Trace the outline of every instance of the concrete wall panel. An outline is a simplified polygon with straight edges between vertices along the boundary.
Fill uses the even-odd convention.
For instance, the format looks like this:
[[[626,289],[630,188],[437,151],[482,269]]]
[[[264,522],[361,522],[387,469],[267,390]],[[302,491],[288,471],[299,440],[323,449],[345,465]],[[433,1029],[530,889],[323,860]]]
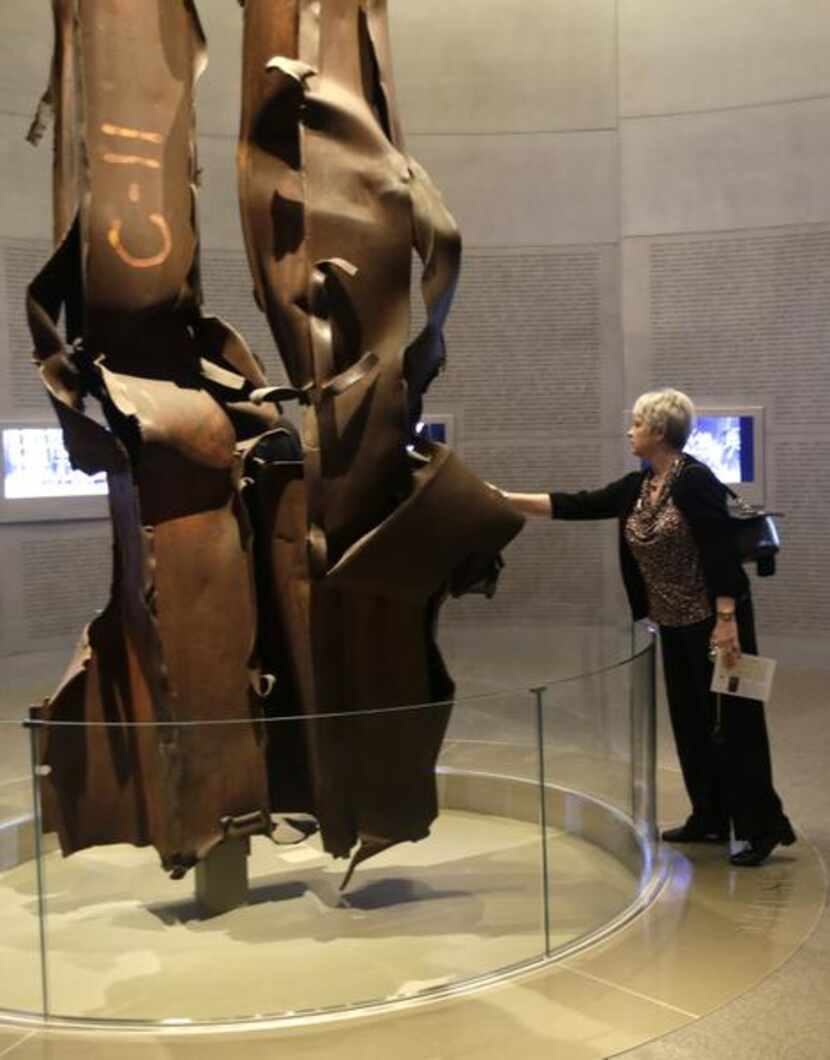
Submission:
[[[197,83],[196,99],[198,128],[201,134],[220,135],[236,138],[239,126],[241,90],[242,9],[237,3],[224,3],[219,0],[196,0],[201,23],[207,39],[208,65]]]
[[[37,102],[47,86],[50,70],[53,42],[51,7],[50,3],[28,0],[3,0],[0,10],[0,97],[3,114],[32,118]]]
[[[490,3],[485,0],[446,3],[441,0],[395,0],[390,6],[396,76],[405,127],[414,133],[527,131],[608,128],[616,123],[615,10],[614,0],[515,0]]]
[[[409,151],[428,169],[461,226],[466,243],[479,246],[509,246],[615,242],[618,234],[617,167],[616,132],[582,134],[451,137],[435,136],[409,137]]]
[[[830,98],[803,102],[686,116],[627,120],[621,126],[622,230],[625,236],[659,233],[722,230],[817,222],[830,219],[830,134]]]
[[[830,2],[826,0],[800,0],[796,3],[783,3],[779,0],[660,0],[620,0],[620,111],[623,116],[673,113],[806,98],[830,93]]]
[[[3,184],[0,199],[0,236],[43,238],[52,239],[51,203],[52,199],[52,157],[51,138],[47,135],[36,149],[24,139],[30,124],[29,117],[11,116],[0,113],[0,180]]]

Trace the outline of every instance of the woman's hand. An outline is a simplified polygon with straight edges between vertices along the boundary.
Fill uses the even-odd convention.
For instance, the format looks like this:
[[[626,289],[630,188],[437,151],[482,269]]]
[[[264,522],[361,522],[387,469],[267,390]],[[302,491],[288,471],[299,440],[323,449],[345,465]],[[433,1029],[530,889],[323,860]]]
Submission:
[[[737,663],[741,656],[737,625],[734,615],[729,619],[718,617],[710,639],[711,646],[723,657],[725,668],[730,669]]]

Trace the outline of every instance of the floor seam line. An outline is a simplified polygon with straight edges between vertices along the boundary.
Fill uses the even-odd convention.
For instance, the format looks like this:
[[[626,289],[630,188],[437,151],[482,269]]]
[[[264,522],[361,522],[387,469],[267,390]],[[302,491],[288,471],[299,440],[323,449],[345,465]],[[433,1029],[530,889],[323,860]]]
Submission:
[[[592,974],[564,963],[563,967],[570,971],[595,983],[611,987],[637,998],[667,1009],[695,1020],[701,1018],[701,1014],[680,1008],[680,1007],[632,989],[610,980]]]
[[[0,1051],[0,1058],[8,1056],[11,1052],[35,1036],[38,1032],[33,1030],[24,1035],[24,1036],[4,1050]]]

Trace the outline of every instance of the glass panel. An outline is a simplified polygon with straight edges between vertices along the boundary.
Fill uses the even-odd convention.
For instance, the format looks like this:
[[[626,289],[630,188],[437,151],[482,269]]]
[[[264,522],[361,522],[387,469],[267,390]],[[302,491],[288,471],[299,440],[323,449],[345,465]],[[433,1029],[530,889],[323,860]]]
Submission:
[[[161,869],[155,848],[121,843],[93,845],[95,829],[111,835],[118,822],[139,822],[138,801],[152,810],[151,776],[136,785],[129,764],[137,750],[153,759],[170,728],[49,726],[49,759],[82,771],[68,774],[72,796],[60,809],[70,834],[81,837],[81,848],[64,858],[54,849],[45,854],[50,1011],[54,1016],[150,1020],[210,1020],[273,1015],[409,996],[539,956],[544,951],[544,887],[540,839],[534,697],[523,692],[456,703],[435,784],[432,754],[420,772],[409,769],[413,753],[439,744],[447,716],[443,706],[358,714],[306,723],[280,721],[267,725],[268,740],[296,750],[299,737],[324,764],[326,747],[339,740],[349,746],[352,756],[343,758],[351,790],[362,783],[375,784],[400,810],[401,827],[418,829],[418,815],[410,812],[437,791],[441,811],[427,838],[398,844],[359,864],[346,889],[340,890],[349,862],[323,852],[319,834],[301,842],[302,794],[296,789],[298,806],[289,803],[273,837],[251,836],[248,860],[240,848],[207,884],[192,870],[176,881]],[[212,916],[200,906],[198,889],[231,887],[242,858],[249,884],[238,906]],[[191,743],[235,740],[242,727],[230,725],[175,727],[176,738]],[[372,807],[378,801],[369,791],[362,832],[372,836]],[[360,760],[364,750],[381,748],[383,757]],[[327,773],[325,781],[337,791],[337,777]],[[55,769],[42,785],[46,791],[56,778]],[[284,776],[281,790],[292,790]]]
[[[41,740],[24,726],[31,710],[53,694],[65,671],[83,627],[106,597],[109,574],[108,559],[100,573],[90,571],[92,555],[108,556],[107,543],[109,532],[100,529],[104,524],[22,523],[0,526],[0,557],[2,565],[0,636],[0,1009],[42,1015],[44,1008],[41,950],[40,899],[46,895],[39,890],[36,845],[43,833],[35,824],[34,790],[31,739]],[[43,846],[48,859],[58,849],[55,835],[44,835]]]
[[[543,711],[543,735],[546,789],[548,900],[551,948],[554,952],[616,918],[639,896],[642,874],[642,850],[633,830],[634,796],[632,745],[635,735],[631,720],[635,715],[642,728],[648,699],[639,686],[648,670],[638,658],[635,665],[626,662],[609,669],[552,685],[546,692]]]
[[[639,656],[615,667],[534,690],[476,695],[454,703],[298,720],[165,726],[35,725],[41,792],[44,805],[43,856],[38,867],[24,738],[17,727],[3,747],[18,745],[21,784],[14,788],[14,765],[7,766],[7,797],[29,820],[27,856],[0,873],[7,895],[0,917],[10,917],[1,945],[14,948],[15,982],[4,986],[0,1007],[41,1010],[40,913],[45,908],[49,1012],[52,1016],[149,1021],[257,1018],[409,997],[556,952],[615,918],[636,900],[654,852],[653,648],[652,643]],[[157,831],[202,809],[218,790],[216,820],[228,812],[224,774],[218,766],[191,784],[187,763],[221,762],[223,749],[243,740],[257,745],[254,760],[270,762],[261,797],[280,812],[272,838],[257,834],[224,845],[177,880],[163,869],[150,837],[175,854],[175,835]],[[346,857],[356,820],[368,842],[382,835],[393,806],[397,833],[423,838],[390,846],[359,864],[345,889]],[[319,786],[325,787],[327,853],[319,833],[305,836]],[[312,761],[318,788],[299,782]],[[237,805],[231,833],[253,805]],[[434,805],[441,811],[425,836]],[[208,820],[206,840],[218,831]]]
[[[629,691],[631,674],[625,664],[611,669],[561,682],[551,686],[546,700],[544,734],[547,779],[550,783],[586,794],[610,804],[629,816],[631,808]]]
[[[492,601],[466,604],[466,599],[446,604],[441,623],[440,644],[442,654],[456,684],[459,699],[500,690],[539,687],[618,665],[647,645],[649,634],[644,623],[632,624],[628,610],[624,614],[599,612],[594,622],[581,624],[556,622],[548,618],[509,623],[494,621],[460,621],[453,609],[465,604],[464,613],[476,610],[475,615]],[[538,600],[531,594],[527,599],[528,613],[533,616]]]
[[[648,648],[631,661],[631,744],[632,766],[632,816],[637,829],[651,845],[656,841],[656,641],[653,634],[649,634],[651,639]]]
[[[39,829],[35,825],[37,814],[33,802],[33,785],[28,734],[21,722],[0,721],[0,968],[4,969],[0,982],[0,1010],[39,1014],[45,1011],[42,980],[38,866],[35,849]]]
[[[456,910],[447,910],[450,916],[447,939],[451,937],[458,977],[475,975],[539,957],[545,953],[545,926],[544,835],[541,828],[540,758],[537,727],[536,696],[531,692],[504,692],[464,701],[455,707],[439,762],[439,785],[448,823],[452,825],[456,855],[442,867],[456,895]]]

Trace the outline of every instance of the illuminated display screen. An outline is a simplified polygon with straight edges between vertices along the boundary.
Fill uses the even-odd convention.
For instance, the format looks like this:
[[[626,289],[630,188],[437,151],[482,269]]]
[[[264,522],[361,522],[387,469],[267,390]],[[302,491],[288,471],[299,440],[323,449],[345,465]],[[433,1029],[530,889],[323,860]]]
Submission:
[[[416,427],[416,433],[433,441],[443,444],[447,444],[447,423],[434,420],[429,422],[419,421]]]
[[[754,427],[752,415],[702,415],[697,418],[695,427],[684,450],[704,462],[723,483],[750,483],[755,481]]]
[[[58,428],[3,428],[2,433],[3,463],[3,497],[8,500],[93,496],[107,494],[107,481],[104,472],[91,476],[72,468],[62,440],[62,431]]]

